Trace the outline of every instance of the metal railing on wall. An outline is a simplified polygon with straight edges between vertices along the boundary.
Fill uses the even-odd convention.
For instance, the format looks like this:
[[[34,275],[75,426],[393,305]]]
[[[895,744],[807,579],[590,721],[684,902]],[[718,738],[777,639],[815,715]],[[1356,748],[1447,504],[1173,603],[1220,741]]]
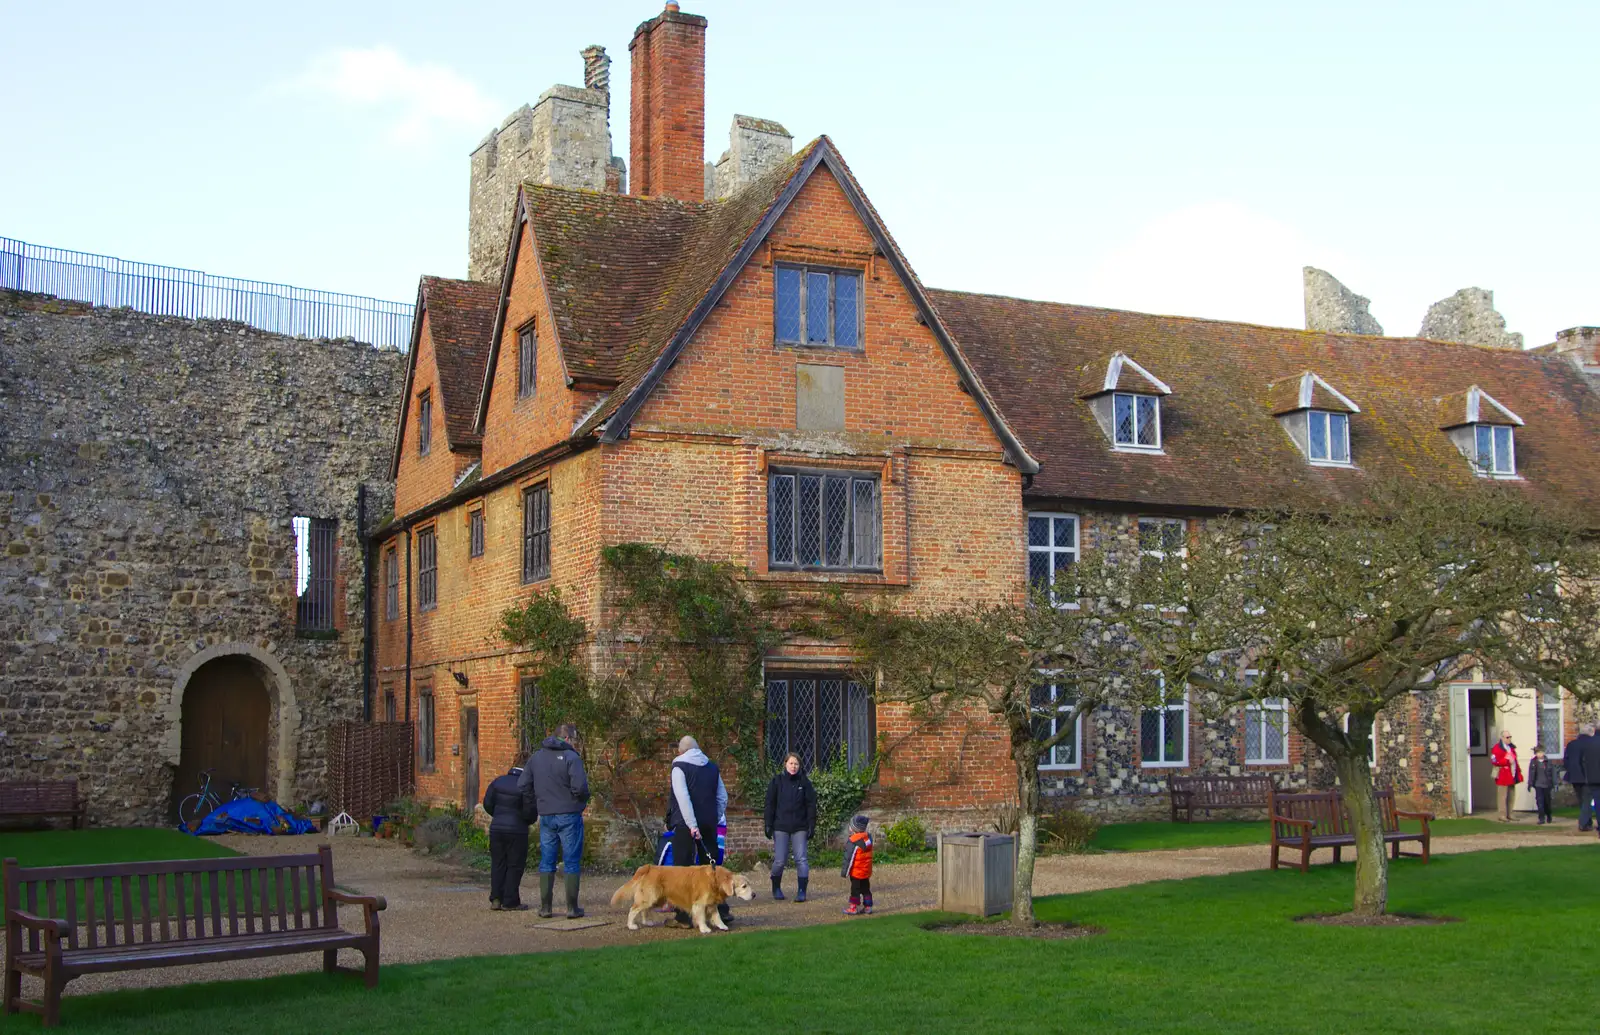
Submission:
[[[409,348],[414,310],[411,304],[265,282],[217,276],[197,271],[51,247],[0,237],[0,289],[29,291],[107,307],[128,307],[147,313],[188,318],[232,320],[272,333],[319,338],[350,338],[380,347]]]

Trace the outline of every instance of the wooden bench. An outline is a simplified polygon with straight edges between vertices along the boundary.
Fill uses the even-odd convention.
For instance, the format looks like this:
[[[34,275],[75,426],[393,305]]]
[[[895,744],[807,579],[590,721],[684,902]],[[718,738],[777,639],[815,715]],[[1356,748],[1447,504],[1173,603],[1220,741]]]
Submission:
[[[1354,829],[1339,792],[1320,792],[1285,794],[1273,791],[1270,805],[1271,841],[1270,869],[1279,869],[1279,849],[1299,850],[1301,857],[1299,867],[1302,873],[1307,871],[1311,853],[1318,848],[1332,848],[1335,863],[1341,862],[1342,848],[1356,846]],[[1392,846],[1393,858],[1400,859],[1402,842],[1415,841],[1421,845],[1420,857],[1426,864],[1430,859],[1430,822],[1436,817],[1430,813],[1398,810],[1393,790],[1379,790],[1376,796],[1383,841]],[[1420,820],[1421,832],[1402,832],[1399,825],[1401,819]]]
[[[86,801],[79,797],[77,779],[57,781],[0,782],[0,820],[17,819],[41,819],[70,816],[73,829],[81,828],[85,817]]]
[[[1183,821],[1191,822],[1194,810],[1205,810],[1208,816],[1212,809],[1268,808],[1270,794],[1275,786],[1271,775],[1223,776],[1174,776],[1169,779],[1172,822],[1179,822],[1179,812],[1184,812]]]
[[[383,897],[354,895],[335,890],[331,847],[323,845],[313,854],[23,868],[13,858],[4,861],[6,952],[4,1013],[27,1011],[43,1014],[45,1027],[58,1024],[62,988],[81,974],[213,962],[322,950],[325,972],[337,971],[337,950],[350,947],[364,954],[366,987],[377,986],[379,959],[379,912],[387,907]],[[339,926],[337,905],[362,906],[366,930],[352,934]],[[43,1002],[24,1000],[20,991],[24,973],[43,980]]]

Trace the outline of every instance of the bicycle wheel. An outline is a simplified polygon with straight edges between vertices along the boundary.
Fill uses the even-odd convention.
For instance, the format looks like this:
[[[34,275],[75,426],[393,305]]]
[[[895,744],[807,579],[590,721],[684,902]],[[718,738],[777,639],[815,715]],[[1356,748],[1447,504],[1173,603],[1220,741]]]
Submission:
[[[182,800],[178,808],[179,820],[184,826],[192,829],[203,817],[203,799],[201,793],[193,793]]]

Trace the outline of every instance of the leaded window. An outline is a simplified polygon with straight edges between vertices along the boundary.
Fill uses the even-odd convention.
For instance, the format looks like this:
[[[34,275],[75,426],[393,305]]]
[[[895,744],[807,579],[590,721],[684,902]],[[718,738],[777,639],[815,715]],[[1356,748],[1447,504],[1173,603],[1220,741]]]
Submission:
[[[519,330],[517,336],[518,358],[518,389],[517,394],[519,398],[534,395],[536,382],[537,343],[534,324],[530,322]]]
[[[431,448],[432,403],[430,391],[425,390],[418,395],[417,431],[418,451],[419,455],[427,456]]]
[[[385,589],[385,620],[393,621],[398,619],[400,602],[399,584],[400,580],[398,554],[396,549],[392,547],[386,551],[384,565]]]
[[[1475,434],[1475,462],[1481,473],[1495,475],[1515,475],[1514,428],[1506,425],[1477,424],[1474,428]]]
[[[437,542],[435,529],[429,528],[417,533],[418,574],[417,585],[418,609],[424,611],[434,609],[437,605],[438,574],[437,569]]]
[[[1538,695],[1538,743],[1551,758],[1559,758],[1563,753],[1562,701],[1559,690],[1555,691],[1541,691]]]
[[[1181,558],[1187,554],[1187,525],[1185,519],[1151,518],[1139,518],[1138,523],[1138,537],[1141,556],[1154,562],[1158,563],[1170,558]]]
[[[549,578],[551,571],[551,516],[550,493],[548,484],[541,484],[523,490],[523,582],[527,583]]]
[[[877,476],[825,472],[775,471],[769,475],[769,568],[876,571],[881,569],[881,521],[879,483]]]
[[[469,513],[469,557],[475,558],[483,556],[485,545],[485,530],[483,509],[475,509]]]
[[[1073,715],[1077,703],[1070,688],[1052,683],[1034,687],[1029,698],[1035,741],[1043,742],[1070,726],[1070,731],[1039,758],[1040,768],[1081,768],[1080,745],[1082,726],[1082,717]]]
[[[525,676],[520,679],[518,710],[518,728],[519,758],[525,760],[531,755],[534,749],[542,740],[540,734],[542,730],[539,719],[538,682],[534,676]]]
[[[1280,697],[1248,703],[1245,707],[1245,762],[1251,764],[1284,764],[1288,762],[1288,746],[1287,699]]]
[[[1117,446],[1157,449],[1161,446],[1160,423],[1160,401],[1158,396],[1120,392],[1113,395],[1114,441]]]
[[[418,736],[419,748],[418,753],[420,765],[424,770],[432,770],[436,763],[436,722],[435,699],[431,688],[421,688],[419,692],[418,707]]]
[[[1146,767],[1162,766],[1177,767],[1187,765],[1188,727],[1189,700],[1185,694],[1164,696],[1162,703],[1142,710],[1140,716],[1140,748],[1141,764]]]
[[[775,339],[780,343],[825,346],[854,349],[860,347],[862,319],[862,275],[858,272],[779,264],[775,269],[774,314]]]
[[[1332,463],[1350,463],[1349,436],[1349,418],[1347,414],[1339,412],[1312,410],[1307,412],[1308,428],[1308,455],[1311,460]]]
[[[1071,603],[1074,594],[1070,585],[1063,584],[1060,600],[1057,595],[1058,578],[1065,578],[1067,570],[1077,562],[1079,549],[1079,524],[1076,515],[1035,512],[1027,515],[1028,552],[1028,575],[1030,588],[1048,593],[1052,602]]]
[[[828,765],[843,755],[852,768],[868,764],[873,756],[873,708],[870,696],[862,686],[841,674],[775,676],[767,679],[767,714],[765,734],[767,756],[774,762],[780,762],[790,750],[798,753],[807,769]]]

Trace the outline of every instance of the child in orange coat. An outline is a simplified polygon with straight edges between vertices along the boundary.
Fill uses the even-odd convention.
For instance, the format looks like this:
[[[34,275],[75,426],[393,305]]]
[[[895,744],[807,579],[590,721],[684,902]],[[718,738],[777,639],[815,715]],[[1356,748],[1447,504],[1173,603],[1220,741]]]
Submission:
[[[851,892],[848,906],[844,911],[846,915],[871,914],[873,904],[870,882],[873,864],[872,860],[873,844],[871,836],[867,833],[868,819],[865,815],[856,815],[851,822],[851,833],[845,850],[841,876],[849,876],[851,883]]]

